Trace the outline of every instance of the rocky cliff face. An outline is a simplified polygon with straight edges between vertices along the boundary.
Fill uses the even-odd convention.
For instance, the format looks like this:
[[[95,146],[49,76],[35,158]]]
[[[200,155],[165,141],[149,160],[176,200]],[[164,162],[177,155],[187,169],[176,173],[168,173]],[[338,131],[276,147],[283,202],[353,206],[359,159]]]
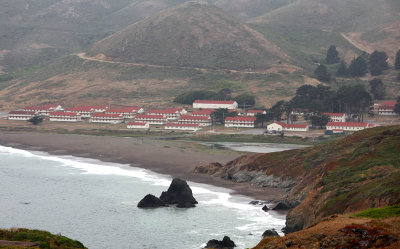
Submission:
[[[251,154],[240,157],[224,165],[200,165],[195,171],[209,174],[238,182],[248,182],[257,187],[271,187],[282,188],[287,191],[286,202],[299,205],[291,210],[287,215],[286,232],[294,232],[310,226],[330,215],[352,212],[369,208],[396,204],[400,203],[400,187],[398,183],[400,179],[400,126],[380,127],[358,132],[343,139],[326,144],[303,149],[264,154]]]

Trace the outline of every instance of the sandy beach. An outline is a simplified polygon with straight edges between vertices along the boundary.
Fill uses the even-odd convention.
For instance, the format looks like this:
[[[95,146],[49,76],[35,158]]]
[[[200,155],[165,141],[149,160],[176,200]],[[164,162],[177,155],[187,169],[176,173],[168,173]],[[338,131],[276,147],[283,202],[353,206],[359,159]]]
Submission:
[[[0,131],[0,145],[28,150],[39,151],[44,151],[56,155],[70,155],[74,156],[98,159],[102,161],[129,164],[133,166],[147,169],[158,173],[165,174],[195,182],[207,184],[232,189],[234,193],[249,196],[255,199],[262,200],[275,200],[284,194],[280,189],[257,188],[245,183],[236,183],[205,175],[193,173],[193,169],[200,163],[218,162],[225,163],[237,157],[236,153],[226,153],[222,154],[208,153],[205,151],[195,151],[180,147],[168,146],[161,142],[146,138],[132,138],[104,136],[96,136],[65,134],[42,133],[36,132],[20,132]]]

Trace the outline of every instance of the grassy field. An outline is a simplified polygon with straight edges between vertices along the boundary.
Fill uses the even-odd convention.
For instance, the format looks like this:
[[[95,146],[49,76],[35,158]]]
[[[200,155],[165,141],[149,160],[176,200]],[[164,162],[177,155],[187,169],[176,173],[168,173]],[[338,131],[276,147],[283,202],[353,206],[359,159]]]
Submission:
[[[400,217],[400,206],[387,206],[389,207],[376,208],[368,209],[360,212],[353,215],[355,217],[364,218],[383,219],[391,217]]]

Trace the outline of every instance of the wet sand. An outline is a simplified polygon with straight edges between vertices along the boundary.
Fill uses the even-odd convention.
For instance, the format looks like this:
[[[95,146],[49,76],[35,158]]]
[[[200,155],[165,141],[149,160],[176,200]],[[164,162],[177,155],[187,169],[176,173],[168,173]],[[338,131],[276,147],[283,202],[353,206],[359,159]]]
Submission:
[[[237,183],[201,174],[193,173],[194,168],[200,163],[206,163],[215,162],[226,163],[237,157],[236,153],[221,155],[217,155],[204,152],[192,151],[163,144],[148,138],[127,138],[121,137],[60,134],[32,132],[18,132],[0,131],[0,145],[22,149],[36,151],[44,151],[54,155],[70,155],[74,156],[98,159],[102,161],[129,164],[133,166],[147,169],[158,173],[165,174],[195,182],[213,185],[219,187],[228,188],[234,190],[234,194],[246,195],[258,200],[278,200],[283,194],[283,190],[272,188],[258,188],[246,183]]]

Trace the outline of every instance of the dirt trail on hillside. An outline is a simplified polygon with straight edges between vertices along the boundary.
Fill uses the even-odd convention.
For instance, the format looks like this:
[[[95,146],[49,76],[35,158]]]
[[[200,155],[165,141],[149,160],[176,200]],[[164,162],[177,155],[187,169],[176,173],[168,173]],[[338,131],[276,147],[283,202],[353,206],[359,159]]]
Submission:
[[[185,67],[169,66],[141,63],[121,62],[111,61],[104,58],[89,57],[84,53],[77,53],[73,55],[75,55],[84,60],[94,61],[113,64],[126,65],[142,67],[162,68],[165,69],[176,69],[193,70],[197,70],[203,72],[215,72],[227,74],[226,73],[250,74],[267,74],[279,71],[280,70],[285,70],[289,72],[297,71],[302,69],[297,67],[288,65],[274,66],[270,69],[259,71],[244,71],[228,69],[212,69],[193,67]]]
[[[368,45],[361,42],[355,39],[355,37],[350,35],[351,34],[340,33],[344,39],[345,39],[350,43],[357,48],[370,54],[374,52],[374,49]]]

